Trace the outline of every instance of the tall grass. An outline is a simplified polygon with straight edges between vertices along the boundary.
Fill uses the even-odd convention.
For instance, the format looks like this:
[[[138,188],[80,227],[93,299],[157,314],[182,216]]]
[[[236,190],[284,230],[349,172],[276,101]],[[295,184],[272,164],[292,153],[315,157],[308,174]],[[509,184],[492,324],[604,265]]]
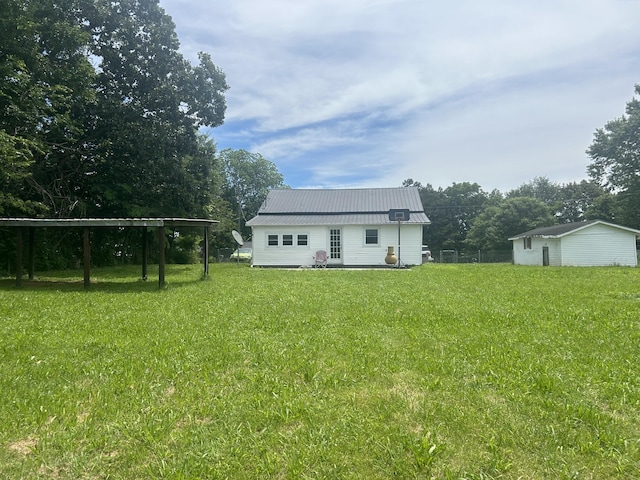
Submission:
[[[640,478],[640,270],[624,268],[543,268],[500,265],[427,265],[409,270],[273,270],[234,265],[214,265],[208,280],[200,281],[200,268],[172,266],[167,271],[168,288],[134,280],[138,272],[130,269],[95,269],[90,290],[84,291],[81,281],[41,281],[16,291],[12,280],[0,281],[0,477],[69,479],[194,478],[541,478]]]

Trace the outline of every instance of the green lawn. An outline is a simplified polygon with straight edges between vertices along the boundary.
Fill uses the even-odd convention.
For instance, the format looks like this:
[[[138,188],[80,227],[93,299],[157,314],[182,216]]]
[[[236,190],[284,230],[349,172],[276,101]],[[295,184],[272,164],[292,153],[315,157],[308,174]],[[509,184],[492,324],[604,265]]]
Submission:
[[[299,270],[251,269],[247,265],[215,264],[207,281],[200,281],[201,266],[167,266],[168,288],[159,291],[156,281],[137,282],[138,268],[93,269],[91,289],[83,290],[81,272],[64,272],[16,291],[12,278],[0,281],[0,478],[85,479],[347,478],[588,479],[640,478],[640,268],[545,268],[504,265],[427,265],[409,270]]]

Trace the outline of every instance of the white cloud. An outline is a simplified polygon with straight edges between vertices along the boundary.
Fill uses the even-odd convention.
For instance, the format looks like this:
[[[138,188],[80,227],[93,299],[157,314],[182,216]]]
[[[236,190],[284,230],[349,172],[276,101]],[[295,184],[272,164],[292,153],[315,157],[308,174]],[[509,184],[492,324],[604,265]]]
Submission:
[[[318,128],[307,128],[298,130],[291,134],[278,137],[270,137],[268,140],[252,145],[252,149],[261,153],[268,158],[288,158],[292,158],[297,160],[304,157],[308,152],[319,150],[325,150],[337,147],[343,147],[357,145],[363,142],[362,137],[354,136],[351,128],[344,128],[351,133],[347,134],[341,133],[339,128],[316,127]]]
[[[259,152],[285,170],[314,184],[330,185],[347,177],[353,182],[397,185],[406,177],[444,187],[455,181],[475,181],[488,188],[511,188],[542,174],[556,181],[584,178],[587,159],[584,154],[594,130],[621,113],[637,82],[640,2],[620,0],[462,1],[445,3],[420,0],[304,0],[237,0],[233,1],[160,0],[173,17],[186,55],[194,60],[197,50],[207,51],[228,76],[226,135],[237,143],[244,134],[245,147]],[[384,164],[384,175],[371,167]],[[225,137],[217,139],[223,149]],[[235,124],[242,131],[232,132]]]

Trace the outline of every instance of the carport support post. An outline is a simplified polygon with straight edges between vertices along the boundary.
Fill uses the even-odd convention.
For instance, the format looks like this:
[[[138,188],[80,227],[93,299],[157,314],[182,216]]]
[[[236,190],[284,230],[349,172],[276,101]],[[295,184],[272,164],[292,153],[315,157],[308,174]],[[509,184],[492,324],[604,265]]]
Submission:
[[[209,230],[208,226],[204,226],[204,245],[203,249],[204,257],[204,277],[207,277],[209,272]]]
[[[23,230],[21,226],[16,229],[16,287],[18,288],[22,287],[23,249]]]
[[[147,239],[148,230],[146,226],[142,230],[142,280],[146,281],[148,277],[148,237]]]
[[[89,227],[83,227],[83,255],[84,277],[84,287],[88,288],[90,284],[90,231]]]
[[[28,256],[29,254],[28,265],[28,277],[31,282],[34,278],[35,262],[35,228],[30,226],[29,231],[29,249]]]
[[[159,284],[159,288],[163,288],[165,285],[165,227],[161,225],[158,229],[158,235],[159,253],[158,266]]]

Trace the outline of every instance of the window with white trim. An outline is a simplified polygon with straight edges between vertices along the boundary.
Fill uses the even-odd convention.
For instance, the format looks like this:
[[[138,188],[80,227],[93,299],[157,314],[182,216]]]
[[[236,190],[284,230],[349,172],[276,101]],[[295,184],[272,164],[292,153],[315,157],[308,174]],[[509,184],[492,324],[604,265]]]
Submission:
[[[308,248],[309,242],[309,237],[308,233],[283,233],[279,234],[273,233],[267,235],[267,246],[270,247],[299,247]]]
[[[376,229],[370,228],[372,229],[367,228],[366,230],[365,228],[365,245],[378,245],[379,241],[378,240],[378,229]]]
[[[531,243],[531,237],[524,237],[524,249],[530,249],[532,248]]]

